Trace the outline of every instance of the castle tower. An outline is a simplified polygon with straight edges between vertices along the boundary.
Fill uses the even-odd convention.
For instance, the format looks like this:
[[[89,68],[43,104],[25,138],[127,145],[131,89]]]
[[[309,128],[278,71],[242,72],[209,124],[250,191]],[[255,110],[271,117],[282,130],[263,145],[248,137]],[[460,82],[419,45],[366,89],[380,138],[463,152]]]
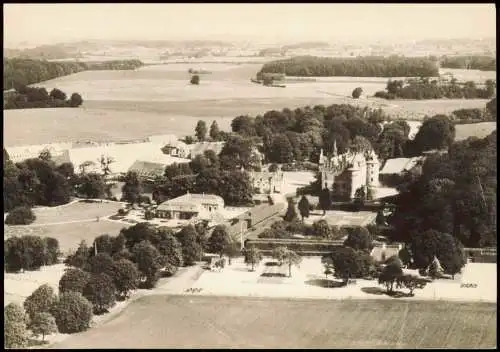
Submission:
[[[372,150],[366,162],[367,168],[366,179],[366,183],[367,187],[373,188],[374,187],[378,187],[379,183],[379,172],[380,164],[377,156],[373,150]]]

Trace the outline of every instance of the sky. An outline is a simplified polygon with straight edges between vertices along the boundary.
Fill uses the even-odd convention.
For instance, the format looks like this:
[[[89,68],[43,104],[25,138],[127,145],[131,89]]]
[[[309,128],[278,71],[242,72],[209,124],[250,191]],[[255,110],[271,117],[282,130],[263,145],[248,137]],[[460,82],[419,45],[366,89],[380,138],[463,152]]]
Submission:
[[[382,40],[401,39],[410,40],[456,38],[494,38],[496,34],[495,4],[250,4],[86,4],[4,4],[4,45],[8,46],[23,42],[35,44],[46,44],[91,39],[107,39],[176,40],[189,39],[246,40],[271,43],[316,40],[333,42],[337,40]]]

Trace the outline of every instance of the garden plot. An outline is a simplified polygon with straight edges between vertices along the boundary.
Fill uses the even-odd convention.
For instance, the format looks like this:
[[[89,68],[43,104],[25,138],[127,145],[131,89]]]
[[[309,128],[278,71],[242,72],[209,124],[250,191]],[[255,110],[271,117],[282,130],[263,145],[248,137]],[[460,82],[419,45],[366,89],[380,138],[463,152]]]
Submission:
[[[306,224],[311,224],[319,220],[326,220],[330,225],[335,226],[365,226],[375,221],[377,213],[375,212],[364,211],[354,212],[331,210],[326,211],[326,215],[324,217],[322,211],[317,210],[304,220]]]

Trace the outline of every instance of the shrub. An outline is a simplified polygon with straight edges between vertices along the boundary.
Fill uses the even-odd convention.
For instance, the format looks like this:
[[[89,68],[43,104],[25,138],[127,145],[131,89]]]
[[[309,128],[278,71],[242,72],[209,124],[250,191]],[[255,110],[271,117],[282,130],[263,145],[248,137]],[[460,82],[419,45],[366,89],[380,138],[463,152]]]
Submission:
[[[9,212],[4,222],[9,225],[26,225],[30,224],[34,222],[36,218],[31,208],[25,206],[21,206],[13,209]]]
[[[352,93],[352,97],[355,99],[358,99],[361,95],[363,91],[361,87],[358,87],[354,89]]]
[[[88,329],[93,315],[92,310],[92,305],[81,293],[69,291],[60,295],[58,300],[55,303],[51,312],[55,319],[59,333],[66,333],[70,334],[84,331]]]
[[[190,83],[194,85],[199,85],[200,79],[199,75],[193,75],[191,78]]]
[[[331,236],[332,232],[330,227],[326,220],[319,220],[315,222],[314,221],[312,231],[314,236],[317,236],[325,239],[329,239]]]
[[[121,208],[118,210],[118,215],[125,216],[127,213],[125,209]]]

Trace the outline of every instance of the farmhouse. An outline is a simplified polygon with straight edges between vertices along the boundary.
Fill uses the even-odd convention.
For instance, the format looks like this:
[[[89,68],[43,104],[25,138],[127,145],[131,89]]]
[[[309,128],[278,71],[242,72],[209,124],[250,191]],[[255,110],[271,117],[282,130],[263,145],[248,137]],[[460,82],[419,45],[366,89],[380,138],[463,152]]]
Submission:
[[[322,149],[320,154],[319,167],[322,187],[332,190],[334,195],[341,199],[353,199],[357,190],[361,188],[374,190],[379,184],[379,163],[378,158],[373,149],[369,152],[363,153],[355,153],[351,151],[340,155],[337,154],[336,144],[335,142],[333,156],[330,158],[325,157]]]
[[[157,207],[156,212],[156,217],[161,218],[170,219],[189,220],[199,218],[207,219],[207,220],[212,218],[211,213],[216,213],[224,208],[224,201],[220,196],[207,194],[194,194],[188,193],[184,195],[164,202]]]

